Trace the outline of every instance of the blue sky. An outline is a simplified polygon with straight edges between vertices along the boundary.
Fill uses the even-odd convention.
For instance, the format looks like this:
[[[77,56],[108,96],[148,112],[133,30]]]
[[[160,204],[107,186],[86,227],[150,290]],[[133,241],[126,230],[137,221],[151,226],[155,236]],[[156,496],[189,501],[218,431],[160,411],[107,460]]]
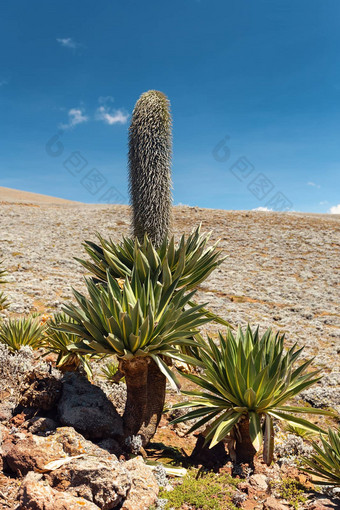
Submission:
[[[168,95],[172,105],[174,146],[173,165],[174,202],[203,207],[229,209],[253,209],[259,207],[314,212],[340,211],[340,148],[339,137],[340,115],[340,2],[336,0],[202,0],[143,1],[92,0],[47,2],[43,0],[13,0],[0,5],[1,64],[0,69],[0,185],[87,202],[113,201],[128,202],[127,179],[127,132],[133,107],[140,94],[149,89],[161,90]]]

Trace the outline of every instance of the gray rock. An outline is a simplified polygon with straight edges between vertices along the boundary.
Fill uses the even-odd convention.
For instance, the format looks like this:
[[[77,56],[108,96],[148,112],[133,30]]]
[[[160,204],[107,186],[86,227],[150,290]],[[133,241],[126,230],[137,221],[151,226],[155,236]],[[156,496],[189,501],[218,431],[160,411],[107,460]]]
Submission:
[[[302,438],[296,435],[292,434],[288,434],[286,439],[284,443],[280,444],[276,443],[275,446],[275,454],[281,459],[290,459],[294,460],[296,457],[305,456],[310,456],[313,451],[312,446],[304,442]]]
[[[131,480],[131,487],[128,493],[127,497],[122,506],[122,510],[147,510],[157,501],[159,489],[157,482],[150,467],[146,466],[142,458],[143,457],[137,457],[124,463],[124,467],[128,470],[129,476]]]
[[[127,510],[148,510],[150,506],[154,504],[158,495],[158,485],[151,469],[146,465],[141,457],[136,458],[126,462],[119,462],[116,456],[85,439],[71,427],[61,427],[53,434],[47,437],[42,437],[28,433],[19,433],[7,435],[2,446],[2,454],[8,468],[19,476],[28,475],[24,480],[19,496],[19,503],[28,505],[20,507],[35,510],[53,510],[49,503],[56,497],[56,509],[67,510],[80,507],[92,509],[97,508],[108,510],[117,507]],[[69,505],[59,506],[59,497],[61,502],[69,501]],[[38,476],[33,476],[31,471],[37,471],[43,474]],[[46,507],[40,506],[45,496],[47,503]],[[78,501],[71,498],[83,498]],[[54,460],[58,463],[50,465]],[[59,489],[55,495],[55,488]]]
[[[96,439],[102,439],[122,435],[123,431],[123,425],[122,420],[112,403],[108,399],[103,391],[97,386],[89,382],[85,377],[75,373],[67,373],[62,380],[62,394],[58,404],[58,411],[61,424],[73,427],[87,438]]]
[[[98,442],[97,445],[101,448],[107,451],[112,454],[116,455],[118,458],[121,454],[125,453],[124,452],[121,446],[115,439],[111,438],[107,438]]]
[[[35,435],[19,432],[8,435],[2,445],[2,457],[8,469],[19,476],[26,475],[29,471],[38,470],[42,470],[44,465],[49,462],[66,456],[62,445],[54,440],[50,441],[49,438],[42,437]]]
[[[256,488],[261,491],[267,491],[268,487],[268,483],[267,482],[268,478],[263,474],[255,474],[249,477],[249,483]]]
[[[131,479],[124,463],[121,463],[112,457],[98,457],[90,455],[85,455],[82,457],[73,459],[70,462],[55,470],[50,472],[47,477],[52,487],[67,485],[67,492],[76,497],[82,497],[104,510],[109,510],[115,507],[125,500],[131,488]]]
[[[324,386],[321,384],[313,386],[307,390],[303,391],[299,396],[303,399],[313,407],[318,408],[325,408],[330,407],[337,411],[340,415],[340,393],[339,388],[340,382],[338,378],[337,386],[332,376],[331,378],[332,384],[328,386]]]
[[[263,505],[263,508],[266,510],[290,510],[288,506],[281,503],[280,502],[280,501],[275,498],[271,496],[266,499]]]
[[[53,420],[49,418],[45,417],[35,417],[29,420],[29,425],[28,430],[33,434],[41,435],[45,435],[46,433],[54,431],[57,427],[57,423]]]
[[[66,492],[62,492],[52,488],[44,482],[43,475],[31,471],[26,475],[21,484],[18,494],[17,501],[20,509],[31,510],[69,510],[82,508],[84,510],[99,510],[100,507],[93,503],[81,497],[75,497],[71,494]]]

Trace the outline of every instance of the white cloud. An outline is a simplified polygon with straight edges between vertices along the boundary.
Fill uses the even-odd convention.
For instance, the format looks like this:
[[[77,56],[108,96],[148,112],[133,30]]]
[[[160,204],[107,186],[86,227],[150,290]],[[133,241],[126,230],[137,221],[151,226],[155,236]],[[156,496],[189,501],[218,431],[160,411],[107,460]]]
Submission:
[[[103,122],[109,125],[120,124],[125,124],[129,118],[129,114],[122,109],[113,109],[110,104],[115,100],[110,96],[105,97],[99,97],[98,100],[100,106],[98,106],[94,113],[90,115],[85,114],[85,110],[83,106],[73,108],[68,111],[68,122],[59,125],[59,129],[69,129],[74,127],[79,124],[94,120]]]
[[[106,104],[97,108],[95,116],[96,120],[102,121],[107,124],[111,125],[119,123],[121,124],[125,124],[129,118],[129,114],[125,113],[119,109],[115,110],[111,108]]]
[[[329,209],[329,213],[332,214],[340,214],[340,204],[339,204],[335,206],[333,206]]]
[[[69,48],[74,50],[81,46],[80,44],[76,42],[71,38],[58,38],[56,39],[59,44],[64,47]]]
[[[260,207],[253,209],[252,210],[252,211],[256,211],[271,212],[273,211],[273,209],[265,207],[260,206]]]
[[[315,188],[320,188],[320,185],[317,184],[311,181],[310,180],[307,184],[308,186],[317,187]]]
[[[79,108],[73,108],[68,111],[68,114],[69,120],[67,124],[61,124],[60,127],[62,129],[68,129],[72,128],[77,125],[88,121],[89,120],[88,116],[85,115],[83,109]]]

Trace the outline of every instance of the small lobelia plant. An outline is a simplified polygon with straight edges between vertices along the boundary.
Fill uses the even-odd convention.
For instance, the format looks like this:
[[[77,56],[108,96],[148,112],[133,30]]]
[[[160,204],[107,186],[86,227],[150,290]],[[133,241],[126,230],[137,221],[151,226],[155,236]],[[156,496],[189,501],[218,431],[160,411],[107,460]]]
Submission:
[[[9,303],[8,299],[3,292],[0,292],[0,311],[3,310],[7,309],[9,307]],[[3,284],[7,283],[6,278],[7,273],[6,270],[2,269],[1,268],[2,261],[0,261],[0,285]]]
[[[298,407],[287,405],[288,401],[319,380],[319,371],[306,372],[312,360],[306,361],[300,365],[295,366],[303,348],[297,350],[295,345],[288,350],[284,350],[284,335],[274,334],[269,328],[261,338],[257,327],[254,333],[248,325],[245,333],[239,328],[235,337],[230,329],[225,337],[220,332],[218,347],[210,337],[206,343],[200,336],[200,366],[205,370],[202,376],[187,374],[182,374],[199,386],[201,390],[182,392],[191,397],[189,401],[176,404],[174,408],[193,407],[192,411],[176,419],[172,423],[194,419],[199,419],[188,432],[192,432],[203,425],[207,424],[206,441],[211,448],[230,434],[231,451],[237,463],[246,462],[252,465],[254,456],[263,442],[263,459],[269,465],[273,459],[274,441],[273,419],[277,419],[314,432],[321,432],[320,428],[309,421],[294,415],[302,413],[321,414],[331,415],[331,412],[309,407]]]
[[[168,237],[170,228],[172,199],[171,190],[171,172],[172,138],[171,127],[172,123],[169,100],[163,93],[155,90],[151,90],[142,94],[138,100],[133,111],[131,123],[129,130],[129,178],[133,220],[133,235],[142,242],[146,233],[154,245],[158,247]]]
[[[109,361],[101,370],[102,377],[104,377],[107,381],[115,383],[121,382],[125,382],[125,379],[120,372],[118,362],[111,362]]]
[[[0,311],[7,309],[8,309],[10,304],[8,299],[6,295],[2,292],[0,292]]]
[[[45,329],[45,325],[41,323],[40,317],[24,317],[19,319],[9,319],[5,323],[5,321],[0,324],[0,343],[7,345],[10,350],[13,351],[19,350],[22,346],[28,346],[34,349],[42,347]]]
[[[142,281],[135,267],[130,278],[126,278],[122,287],[107,271],[107,285],[95,284],[92,279],[87,279],[88,298],[74,291],[77,305],[70,304],[65,306],[64,311],[75,321],[62,324],[62,329],[79,337],[79,341],[70,347],[75,352],[83,354],[116,355],[119,361],[119,370],[125,377],[127,388],[127,399],[124,417],[124,436],[141,435],[144,447],[155,433],[162,413],[165,397],[165,377],[175,387],[179,386],[176,376],[167,363],[168,358],[192,359],[180,353],[179,346],[196,344],[192,337],[198,332],[197,328],[208,321],[200,306],[185,308],[195,292],[186,293],[184,288],[175,292],[179,280],[174,280],[170,286],[165,286],[156,279],[152,279],[149,273]]]
[[[320,447],[316,442],[312,442],[315,452],[310,458],[302,459],[306,467],[302,469],[318,479],[313,479],[313,483],[319,485],[330,485],[340,487],[340,429],[334,430],[329,428],[327,435],[320,435],[321,443]]]
[[[3,269],[1,269],[1,267],[0,268],[0,284],[4,284],[7,283],[6,280],[7,271]],[[1,265],[2,263],[2,261],[0,261],[0,267]]]
[[[299,437],[305,440],[309,440],[313,438],[317,433],[318,432],[307,430],[297,425],[290,424],[286,424],[285,431],[289,433]]]
[[[69,347],[79,340],[79,337],[69,332],[61,331],[58,327],[63,323],[74,323],[73,319],[63,312],[57,313],[47,322],[43,346],[47,351],[45,355],[52,353],[54,353],[58,355],[56,362],[57,368],[63,372],[66,371],[74,371],[78,370],[79,366],[83,367],[89,379],[92,377],[92,372],[88,357],[88,356],[72,351]]]

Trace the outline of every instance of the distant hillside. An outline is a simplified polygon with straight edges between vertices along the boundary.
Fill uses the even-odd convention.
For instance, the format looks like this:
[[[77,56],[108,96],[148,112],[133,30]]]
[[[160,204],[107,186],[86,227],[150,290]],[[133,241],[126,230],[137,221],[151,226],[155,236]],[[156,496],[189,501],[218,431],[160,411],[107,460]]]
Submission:
[[[28,203],[35,204],[56,205],[77,204],[81,203],[55,197],[34,193],[4,187],[0,187],[0,202],[13,203]]]

